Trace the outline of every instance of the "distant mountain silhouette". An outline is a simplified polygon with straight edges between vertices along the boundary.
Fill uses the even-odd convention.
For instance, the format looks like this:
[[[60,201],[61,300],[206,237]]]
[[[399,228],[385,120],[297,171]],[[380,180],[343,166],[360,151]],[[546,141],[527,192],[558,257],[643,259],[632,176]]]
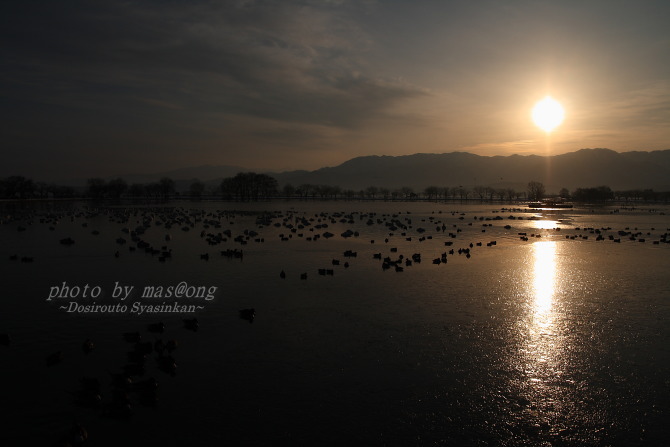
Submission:
[[[367,156],[354,158],[338,166],[323,168],[313,171],[296,171],[273,174],[281,184],[291,183],[295,186],[302,184],[316,184],[337,185],[345,189],[359,190],[371,186],[393,188],[408,186],[420,191],[429,186],[461,186],[469,188],[478,185],[525,190],[528,182],[535,180],[543,183],[549,192],[556,192],[565,187],[571,191],[579,187],[609,186],[614,190],[641,189],[649,188],[659,191],[670,191],[670,150],[646,152],[617,152],[607,149],[582,149],[575,152],[552,156],[522,155],[500,156],[483,156],[462,152],[435,154],[422,153],[404,156]]]
[[[574,152],[551,156],[528,155],[494,156],[481,156],[465,152],[457,152],[438,154],[421,153],[403,156],[365,156],[354,158],[334,167],[326,167],[312,171],[300,170],[277,173],[256,170],[256,172],[269,174],[276,178],[281,186],[289,183],[296,187],[302,184],[339,186],[344,189],[362,190],[370,186],[384,187],[392,189],[408,186],[418,192],[429,186],[448,187],[459,187],[490,186],[496,188],[511,188],[524,192],[529,181],[538,181],[543,183],[549,193],[557,192],[562,188],[567,188],[571,191],[579,187],[610,186],[613,190],[652,189],[656,191],[670,191],[670,150],[643,152],[616,152],[610,149],[593,149],[582,149]],[[156,181],[163,176],[176,180],[178,190],[187,189],[192,179],[198,179],[211,186],[218,186],[223,178],[231,177],[240,172],[255,171],[241,167],[205,165],[149,175],[122,176],[128,183],[146,183]]]

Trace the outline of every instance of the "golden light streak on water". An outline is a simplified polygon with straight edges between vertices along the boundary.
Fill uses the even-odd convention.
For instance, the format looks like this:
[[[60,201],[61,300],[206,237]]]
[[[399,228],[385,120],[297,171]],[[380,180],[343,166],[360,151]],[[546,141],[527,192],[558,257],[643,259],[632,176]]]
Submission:
[[[535,220],[533,221],[532,222],[533,226],[538,229],[543,229],[547,230],[552,229],[559,227],[559,225],[557,221],[553,220]]]
[[[525,369],[528,375],[528,379],[539,394],[538,398],[549,392],[548,383],[561,374],[559,366],[560,361],[559,330],[555,323],[557,303],[555,301],[558,276],[557,257],[557,241],[539,241],[534,243],[532,253],[533,259],[532,282],[529,286],[529,303],[531,310],[528,316],[527,329],[527,341],[524,348],[526,361]]]
[[[554,294],[556,278],[556,242],[552,241],[544,241],[533,244],[534,254],[533,287],[534,291],[534,318],[538,324],[545,327],[551,324],[551,312]]]

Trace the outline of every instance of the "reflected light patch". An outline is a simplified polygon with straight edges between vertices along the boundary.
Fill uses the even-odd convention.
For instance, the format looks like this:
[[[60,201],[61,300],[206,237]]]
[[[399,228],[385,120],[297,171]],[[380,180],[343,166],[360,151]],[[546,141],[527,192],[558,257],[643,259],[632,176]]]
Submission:
[[[532,221],[533,226],[537,229],[553,229],[558,227],[558,222],[554,220],[536,220]]]
[[[556,395],[556,389],[550,385],[561,373],[561,329],[556,323],[555,319],[561,306],[556,300],[559,299],[557,292],[561,275],[559,262],[557,257],[558,241],[539,241],[533,243],[532,286],[530,300],[531,312],[528,324],[528,333],[525,345],[526,358],[525,369],[528,376],[528,382],[532,385],[531,400],[538,404],[553,399]]]
[[[536,316],[541,316],[547,314],[551,309],[554,293],[556,274],[556,241],[547,241],[545,242],[538,242],[533,245],[535,262],[534,265],[534,308]]]

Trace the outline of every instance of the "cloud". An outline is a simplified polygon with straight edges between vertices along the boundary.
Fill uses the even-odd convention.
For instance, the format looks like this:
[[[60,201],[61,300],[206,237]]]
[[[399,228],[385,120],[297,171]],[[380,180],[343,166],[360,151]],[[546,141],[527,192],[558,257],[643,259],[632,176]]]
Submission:
[[[142,156],[172,163],[252,163],[252,156],[270,168],[270,158],[311,168],[340,163],[356,155],[409,153],[466,149],[486,154],[543,151],[545,145],[527,116],[532,103],[550,91],[569,111],[566,121],[552,137],[555,150],[574,150],[587,145],[625,149],[667,141],[670,106],[668,74],[667,5],[656,1],[634,6],[595,2],[570,4],[539,2],[385,2],[345,0],[248,0],[175,2],[164,0],[121,2],[114,0],[60,2],[40,0],[3,4],[0,56],[0,106],[4,114],[3,133],[14,150],[5,162],[7,166],[27,153],[25,160],[81,157],[105,169],[122,157]]]
[[[82,106],[71,93],[76,91],[98,103],[114,92],[116,102],[128,97],[127,108],[133,108],[132,98],[141,97],[176,108],[223,113],[236,113],[281,121],[356,128],[366,121],[387,115],[389,106],[426,92],[409,84],[391,81],[366,73],[365,54],[372,43],[352,16],[362,7],[342,2],[259,1],[255,2],[142,3],[94,2],[67,9],[50,4],[40,15],[23,9],[16,24],[6,31],[15,43],[9,51],[15,72],[11,80],[16,95],[36,101],[50,101],[74,107]]]

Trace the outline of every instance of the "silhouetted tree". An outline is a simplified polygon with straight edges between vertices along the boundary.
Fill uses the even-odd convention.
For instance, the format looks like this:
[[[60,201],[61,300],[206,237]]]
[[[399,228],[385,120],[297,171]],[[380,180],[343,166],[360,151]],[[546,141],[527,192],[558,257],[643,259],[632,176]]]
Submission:
[[[297,188],[296,193],[301,197],[305,198],[312,195],[313,193],[313,186],[310,184],[302,184]]]
[[[412,187],[404,186],[400,188],[400,191],[402,195],[405,200],[409,200],[415,198],[416,196]]]
[[[290,183],[283,186],[282,190],[283,194],[286,198],[291,198],[296,192],[296,188]]]
[[[481,200],[483,200],[485,195],[485,188],[482,186],[474,186],[472,190],[475,195]]]
[[[195,199],[201,198],[202,195],[205,190],[205,184],[202,182],[196,179],[190,184],[189,189],[189,195],[193,198],[197,198]]]
[[[167,198],[175,192],[175,181],[167,177],[164,177],[159,180],[160,193],[163,198]]]
[[[644,201],[656,201],[658,198],[658,194],[651,189],[646,189],[642,191],[642,197]]]
[[[375,186],[370,186],[365,189],[365,194],[368,198],[375,199],[378,192],[378,188]]]
[[[468,197],[470,192],[468,189],[461,186],[459,186],[457,190],[460,200],[467,200]]]
[[[147,196],[157,198],[161,197],[163,195],[162,190],[163,192],[162,185],[157,182],[153,182],[146,185],[145,186],[145,191]]]
[[[614,194],[611,189],[607,186],[602,186],[594,188],[577,188],[577,190],[573,192],[572,197],[575,201],[582,202],[606,202],[614,198]]]
[[[142,184],[136,183],[132,183],[134,184],[131,184],[128,190],[128,194],[133,197],[141,197],[145,195],[146,195],[146,186]]]
[[[383,187],[379,189],[379,194],[385,199],[383,200],[388,200],[390,197],[390,193],[391,195],[390,189]]]
[[[262,198],[269,198],[275,196],[278,191],[278,183],[276,179],[266,174],[258,174],[251,172],[246,173],[238,173],[235,177],[224,179],[221,185],[221,190],[224,197],[233,198],[244,201],[254,200],[258,200]]]
[[[90,197],[95,199],[99,199],[105,197],[107,190],[107,185],[104,179],[100,178],[89,178],[87,181],[86,195]]]
[[[356,195],[355,191],[351,189],[348,189],[344,190],[342,194],[343,194],[345,198],[350,200],[354,198]]]
[[[128,186],[125,180],[121,178],[115,178],[117,179],[110,180],[107,184],[107,194],[109,197],[118,198],[122,195],[128,190]]]
[[[335,185],[336,186],[330,186],[329,189],[329,193],[331,196],[331,197],[336,199],[341,193],[342,191],[340,187]]]
[[[565,199],[570,199],[571,196],[569,190],[566,188],[562,188],[559,192],[559,196]]]
[[[58,198],[70,198],[75,197],[76,194],[75,189],[69,186],[57,185],[50,185],[50,189],[53,194],[53,197]]]
[[[429,200],[433,200],[437,198],[439,194],[440,190],[437,186],[429,186],[424,189],[424,193],[427,199]]]
[[[536,201],[542,200],[545,194],[545,189],[544,185],[540,182],[534,181],[529,182],[527,187],[528,197],[529,200]]]
[[[440,188],[440,192],[444,200],[447,200],[449,196],[450,188],[448,187],[442,187],[444,188]]]
[[[488,199],[488,200],[492,202],[495,194],[495,190],[493,187],[489,186],[485,187],[485,192]]]
[[[35,184],[32,180],[22,176],[11,176],[0,181],[0,190],[2,190],[2,196],[9,198],[14,198],[25,199],[32,195],[35,189]]]

